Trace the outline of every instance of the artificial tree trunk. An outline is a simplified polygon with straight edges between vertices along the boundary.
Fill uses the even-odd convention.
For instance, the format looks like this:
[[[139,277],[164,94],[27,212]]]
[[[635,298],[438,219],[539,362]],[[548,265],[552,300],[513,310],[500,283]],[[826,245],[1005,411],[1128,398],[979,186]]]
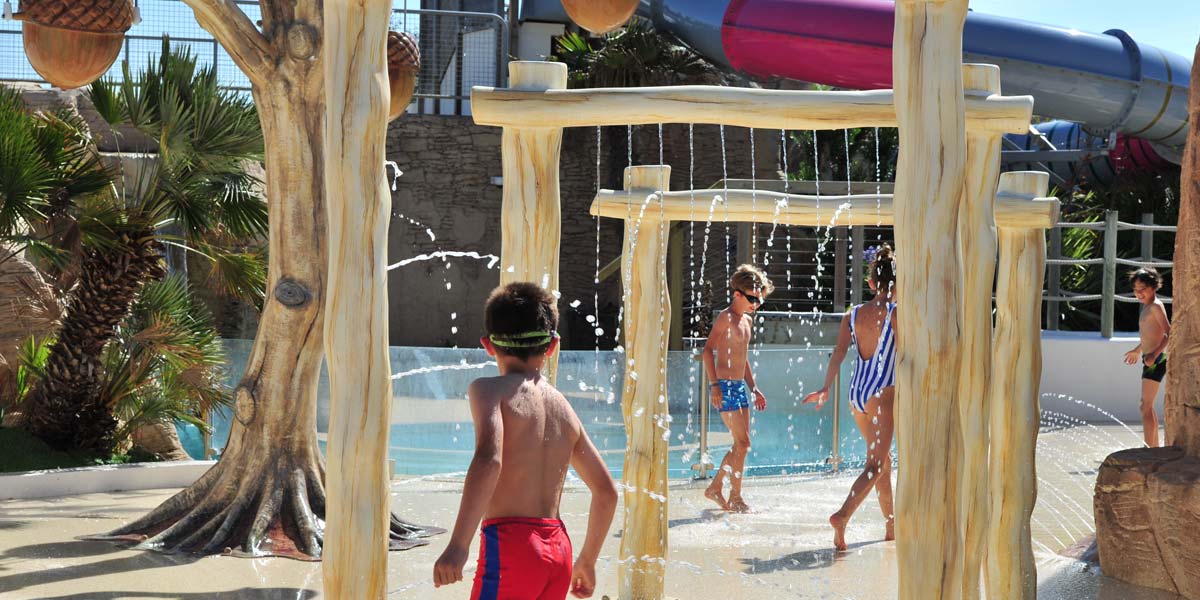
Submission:
[[[265,142],[266,190],[270,220],[268,295],[246,371],[235,391],[235,416],[228,443],[218,463],[197,481],[137,521],[99,538],[137,540],[146,549],[255,556],[272,555],[317,561],[321,558],[326,516],[325,468],[316,437],[316,390],[322,355],[327,256],[323,138],[325,103],[322,53],[323,3],[319,0],[299,2],[263,0],[261,33],[232,1],[226,0],[185,0],[193,9],[200,25],[213,34],[251,80]],[[391,516],[389,547],[396,550],[427,544],[422,538],[444,530],[409,525]]]
[[[1173,283],[1173,321],[1167,351],[1169,366],[1164,414],[1167,447],[1124,450],[1108,456],[1099,469],[1095,489],[1094,506],[1100,566],[1106,575],[1138,585],[1163,589],[1191,599],[1200,599],[1200,559],[1195,551],[1200,532],[1200,389],[1195,385],[1200,378],[1200,235],[1200,130],[1194,125],[1200,117],[1200,88],[1193,86],[1189,95],[1189,115],[1193,125],[1188,135],[1181,176],[1182,190],[1174,256]],[[1198,45],[1191,75],[1200,78],[1200,49]]]
[[[1189,133],[1181,174],[1181,197],[1174,254],[1173,283],[1173,323],[1167,351],[1170,371],[1167,380],[1164,413],[1166,444],[1182,447],[1191,457],[1200,459],[1200,388],[1195,383],[1200,380],[1200,132],[1194,119],[1200,118],[1200,90],[1193,88],[1190,93],[1189,110],[1193,125]],[[1198,44],[1192,70],[1193,77],[1200,75],[1200,46]]]
[[[162,276],[161,245],[150,230],[122,233],[115,249],[95,248],[85,251],[80,268],[80,279],[70,294],[57,338],[51,348],[43,378],[31,399],[25,415],[25,428],[54,447],[99,452],[111,451],[117,426],[111,407],[104,403],[99,392],[103,348],[114,335],[116,327],[128,314],[138,293],[145,283]]]

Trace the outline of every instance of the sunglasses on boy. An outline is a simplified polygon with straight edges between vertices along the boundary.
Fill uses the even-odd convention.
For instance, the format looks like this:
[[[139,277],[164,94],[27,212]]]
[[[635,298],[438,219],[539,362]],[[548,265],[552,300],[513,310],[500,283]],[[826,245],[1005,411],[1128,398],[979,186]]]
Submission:
[[[756,305],[760,304],[762,300],[759,296],[753,295],[740,290],[734,290],[743,296],[746,300],[752,304]]]

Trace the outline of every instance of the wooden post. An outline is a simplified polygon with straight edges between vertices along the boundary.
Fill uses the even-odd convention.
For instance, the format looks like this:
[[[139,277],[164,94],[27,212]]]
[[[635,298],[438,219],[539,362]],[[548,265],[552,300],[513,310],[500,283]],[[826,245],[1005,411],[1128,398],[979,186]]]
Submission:
[[[668,279],[669,299],[672,309],[671,316],[669,350],[678,351],[683,350],[684,324],[683,311],[684,307],[683,296],[684,285],[683,280],[683,232],[682,227],[669,224],[668,259]]]
[[[960,434],[956,401],[962,344],[959,338],[961,316],[947,307],[959,308],[958,215],[964,187],[966,143],[961,50],[967,0],[898,0],[896,4],[893,72],[900,150],[897,168],[895,234],[898,250],[898,295],[897,430],[898,450],[906,464],[898,472],[897,517],[899,592],[900,600],[935,600],[959,597],[961,590],[962,562],[958,512]]]
[[[559,175],[562,127],[506,127],[502,131],[502,173],[503,179],[501,225],[501,285],[516,281],[532,281],[552,291],[558,291],[561,228]],[[567,69],[564,63],[533,61],[514,61],[509,64],[510,88],[528,91],[538,91],[566,88]],[[555,378],[558,357],[555,353],[547,359],[543,372],[552,383]]]
[[[867,271],[864,262],[867,244],[864,226],[852,226],[851,231],[851,236],[857,243],[852,254],[850,272],[850,304],[855,305],[862,303],[864,283],[864,275]]]
[[[1149,262],[1155,260],[1153,246],[1153,230],[1141,230],[1141,260]],[[1154,225],[1154,213],[1142,213],[1142,224],[1147,225]]]
[[[757,246],[756,232],[757,230],[756,223],[738,223],[736,227],[737,250],[735,259],[737,265],[746,264],[752,264],[756,262]]]
[[[1046,329],[1054,331],[1059,330],[1061,314],[1060,302],[1056,300],[1046,300]],[[1048,296],[1056,297],[1061,295],[1061,267],[1056,264],[1048,266],[1047,283]],[[1049,232],[1049,241],[1048,254],[1050,259],[1062,259],[1062,227],[1054,227]]]
[[[1118,212],[1114,210],[1105,210],[1105,218],[1103,248],[1103,269],[1101,319],[1101,335],[1105,338],[1112,338],[1114,328],[1116,273],[1116,264],[1118,233]]]
[[[387,444],[391,395],[386,282],[387,235],[391,198],[385,182],[385,140],[390,96],[386,63],[386,38],[391,0],[326,0],[324,37],[326,113],[325,140],[329,263],[324,334],[332,406],[327,449],[327,508],[323,568],[325,596],[336,600],[385,599],[387,592],[387,558],[390,514],[387,463]]]
[[[1040,418],[1039,387],[1041,372],[1041,299],[1046,247],[1044,229],[998,227],[999,259],[996,296],[996,326],[994,342],[994,372],[991,386],[993,399],[1004,399],[992,403],[990,409],[990,483],[991,509],[986,558],[986,582],[989,599],[1032,599],[1036,598],[1036,573],[1031,543],[1030,520],[1036,497],[1035,448]],[[999,191],[1043,196],[1047,193],[1049,176],[1041,172],[1012,172],[1001,175]]]
[[[656,202],[643,203],[644,210],[635,210],[626,222],[622,264],[627,361],[622,399],[622,408],[628,441],[624,466],[624,525],[620,548],[619,586],[621,598],[627,600],[654,600],[662,598],[667,547],[668,518],[667,507],[667,456],[669,440],[664,434],[669,428],[666,395],[666,367],[670,306],[666,280],[666,249],[669,222],[661,218]],[[670,166],[627,167],[625,171],[625,189],[649,195],[670,185]]]
[[[847,261],[849,250],[848,229],[844,227],[833,227],[834,240],[834,280],[832,312],[844,312],[847,308]]]
[[[960,482],[960,526],[963,537],[963,578],[962,598],[972,600],[980,596],[980,579],[988,521],[988,426],[992,361],[992,294],[996,255],[996,234],[994,206],[1000,167],[1002,133],[967,131],[966,180],[958,222],[961,293],[960,313],[962,320],[962,354],[958,386],[958,407],[961,426],[962,471]],[[967,95],[986,96],[1000,93],[1000,69],[993,65],[970,64],[963,66],[964,87]]]

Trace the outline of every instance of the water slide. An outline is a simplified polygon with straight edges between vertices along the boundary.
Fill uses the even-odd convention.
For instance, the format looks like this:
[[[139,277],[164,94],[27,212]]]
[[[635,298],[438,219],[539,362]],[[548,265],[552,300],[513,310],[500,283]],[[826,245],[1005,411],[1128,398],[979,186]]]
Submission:
[[[1138,41],[1118,28],[1099,34],[973,12],[968,13],[964,31],[964,62],[1000,65],[1004,94],[1035,96],[1035,114],[1056,120],[1036,125],[1037,135],[1010,136],[1006,143],[1008,167],[1016,169],[1045,167],[1063,181],[1089,180],[1105,184],[1124,168],[1157,170],[1169,163],[1179,164],[1188,128],[1187,100],[1191,61],[1181,56]],[[638,12],[715,63],[760,78],[780,77],[852,89],[891,89],[894,4],[891,0],[643,0]],[[521,21],[568,22],[559,0],[522,0]]]

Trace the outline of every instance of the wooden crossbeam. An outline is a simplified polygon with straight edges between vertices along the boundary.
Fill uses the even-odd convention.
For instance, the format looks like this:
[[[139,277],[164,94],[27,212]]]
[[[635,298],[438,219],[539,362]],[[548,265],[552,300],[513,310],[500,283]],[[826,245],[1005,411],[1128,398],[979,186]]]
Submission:
[[[642,214],[670,221],[707,221],[711,211],[712,221],[775,223],[780,225],[805,226],[890,226],[894,224],[893,194],[865,194],[833,196],[818,196],[747,190],[712,190],[678,191],[662,193],[648,190],[600,190],[590,207],[590,215],[635,220]],[[1058,222],[1059,200],[1051,197],[1046,198],[1005,192],[996,195],[995,218],[997,226],[1018,229],[1050,229]]]
[[[671,86],[667,87],[608,88],[566,90],[530,90],[481,87],[473,88],[471,98],[473,118],[477,124],[494,126],[546,128],[639,125],[663,123],[699,123],[758,128],[804,130],[829,130],[859,127],[897,127],[893,90],[854,91],[773,90],[711,86]],[[965,93],[966,124],[968,130],[1008,133],[1028,133],[1034,100],[1031,96],[1006,96]]]

